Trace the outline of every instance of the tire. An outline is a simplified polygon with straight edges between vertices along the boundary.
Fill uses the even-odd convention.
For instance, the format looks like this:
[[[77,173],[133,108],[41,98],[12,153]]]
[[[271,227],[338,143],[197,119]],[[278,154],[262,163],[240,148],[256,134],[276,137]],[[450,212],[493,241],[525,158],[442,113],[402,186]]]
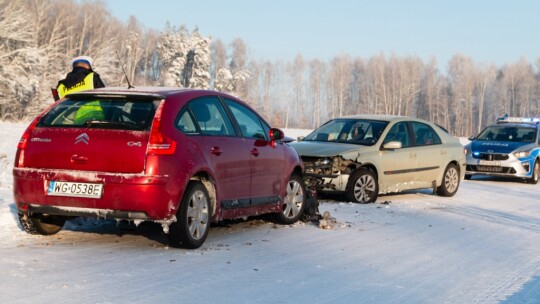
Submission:
[[[444,172],[442,182],[440,186],[436,188],[436,193],[441,196],[450,197],[454,195],[457,191],[459,187],[460,182],[460,178],[459,169],[455,164],[449,164],[446,168]]]
[[[538,160],[536,160],[533,166],[533,170],[532,177],[526,180],[530,184],[536,184],[539,182],[540,170],[540,164]]]
[[[55,216],[39,214],[27,215],[20,212],[19,211],[18,215],[20,223],[25,232],[35,235],[53,235],[57,233],[61,230],[67,219],[61,216]]]
[[[206,187],[200,182],[191,182],[188,186],[182,199],[177,214],[177,221],[169,226],[169,242],[170,246],[180,248],[195,249],[199,247],[205,242],[210,228],[211,214],[210,198]]]
[[[346,190],[346,194],[349,201],[360,203],[371,203],[375,202],[378,196],[379,188],[377,178],[375,173],[370,170],[366,168],[361,168],[356,171],[350,176]]]
[[[287,184],[286,192],[286,196],[284,198],[284,203],[283,210],[275,214],[275,218],[278,223],[286,225],[292,224],[298,221],[302,217],[306,205],[307,197],[306,189],[303,180],[299,175],[293,174],[290,178]]]

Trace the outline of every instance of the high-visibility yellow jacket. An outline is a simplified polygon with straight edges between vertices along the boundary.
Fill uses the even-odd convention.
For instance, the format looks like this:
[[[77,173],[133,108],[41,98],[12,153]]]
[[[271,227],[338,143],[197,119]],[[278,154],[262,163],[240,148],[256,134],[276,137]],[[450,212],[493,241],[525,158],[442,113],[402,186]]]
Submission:
[[[59,84],[57,88],[58,94],[60,98],[63,98],[66,94],[82,91],[89,90],[94,88],[94,72],[91,72],[81,81],[69,87],[67,87],[62,83]]]

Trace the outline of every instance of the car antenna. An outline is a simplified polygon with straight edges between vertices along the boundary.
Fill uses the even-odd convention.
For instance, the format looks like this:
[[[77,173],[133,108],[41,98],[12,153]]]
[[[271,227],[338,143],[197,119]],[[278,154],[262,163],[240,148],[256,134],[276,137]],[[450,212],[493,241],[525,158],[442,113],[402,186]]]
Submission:
[[[124,68],[124,65],[123,65],[119,55],[117,50],[116,53],[116,54],[118,58],[123,72],[128,85],[128,89],[135,88],[131,85],[126,72]]]

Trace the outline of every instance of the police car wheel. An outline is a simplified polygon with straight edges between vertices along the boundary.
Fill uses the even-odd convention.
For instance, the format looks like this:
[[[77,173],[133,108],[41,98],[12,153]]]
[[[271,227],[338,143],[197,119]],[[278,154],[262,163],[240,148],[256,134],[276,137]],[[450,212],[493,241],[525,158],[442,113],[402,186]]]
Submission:
[[[539,182],[540,176],[540,164],[538,160],[536,161],[535,162],[533,168],[532,177],[526,181],[529,183],[532,184],[536,184]]]

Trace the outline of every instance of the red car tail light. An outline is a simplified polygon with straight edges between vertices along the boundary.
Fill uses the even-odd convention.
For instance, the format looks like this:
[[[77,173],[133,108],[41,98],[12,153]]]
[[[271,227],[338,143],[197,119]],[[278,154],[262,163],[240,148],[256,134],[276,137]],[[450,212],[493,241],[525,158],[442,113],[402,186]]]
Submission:
[[[152,123],[150,136],[147,153],[149,155],[169,155],[174,154],[176,147],[176,142],[170,138],[167,137],[162,133],[161,128],[162,111],[163,111],[164,102],[162,101],[159,106],[156,112],[154,119]]]
[[[41,117],[41,115],[37,117],[36,117],[25,131],[21,137],[17,147],[17,151],[15,161],[15,167],[19,168],[24,167],[24,153],[33,130],[34,130]]]

